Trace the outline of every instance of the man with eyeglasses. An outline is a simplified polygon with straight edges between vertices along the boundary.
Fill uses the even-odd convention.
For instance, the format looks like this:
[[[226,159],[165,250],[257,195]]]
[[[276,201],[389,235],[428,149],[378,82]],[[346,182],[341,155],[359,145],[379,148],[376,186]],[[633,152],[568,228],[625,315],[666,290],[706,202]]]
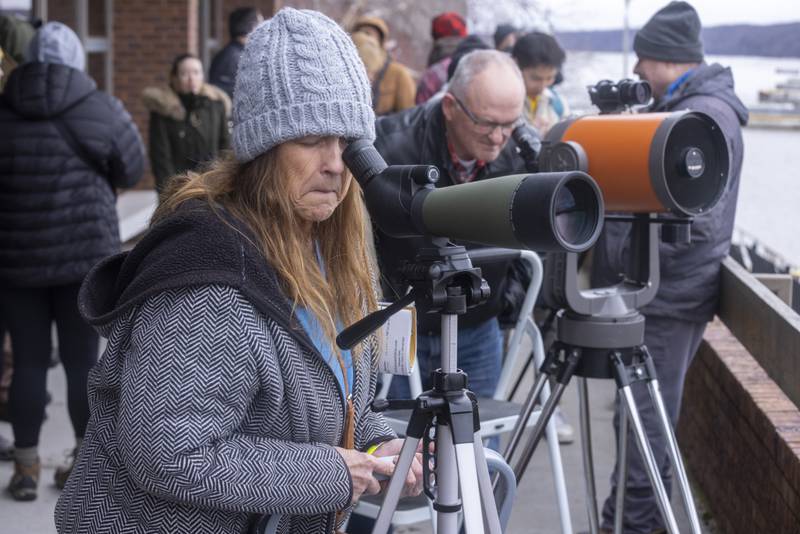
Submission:
[[[445,187],[505,175],[525,172],[524,163],[511,136],[512,129],[520,122],[526,90],[520,71],[509,55],[495,50],[478,50],[465,55],[460,61],[444,95],[409,110],[379,118],[376,123],[376,147],[389,164],[432,164],[439,168],[441,175],[436,187]],[[504,340],[497,319],[505,304],[503,297],[509,265],[505,263],[481,265],[483,275],[491,287],[491,298],[486,304],[474,308],[459,318],[458,347],[458,364],[468,374],[470,387],[478,396],[492,397],[499,377]],[[376,230],[376,241],[385,297],[392,300],[405,293],[405,284],[398,274],[398,268],[404,260],[412,260],[423,243],[421,239],[394,239]],[[440,356],[440,322],[437,314],[419,314],[418,319],[418,358],[424,388],[431,369],[438,367]],[[395,376],[389,397],[400,398],[410,395],[406,379]]]

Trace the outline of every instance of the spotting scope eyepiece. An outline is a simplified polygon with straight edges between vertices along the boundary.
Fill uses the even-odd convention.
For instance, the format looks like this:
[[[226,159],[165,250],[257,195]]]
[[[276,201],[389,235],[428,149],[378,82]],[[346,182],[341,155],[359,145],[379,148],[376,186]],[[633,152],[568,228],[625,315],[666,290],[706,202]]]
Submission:
[[[616,83],[609,80],[602,80],[593,86],[588,86],[588,91],[592,104],[598,107],[602,113],[612,113],[620,111],[630,106],[647,104],[650,100],[652,96],[652,91],[648,82],[644,81],[636,81],[629,79],[623,79]]]
[[[538,159],[542,146],[542,142],[536,130],[531,126],[522,120],[512,131],[512,136],[519,150],[519,154],[525,163],[525,167],[528,172],[538,172]]]
[[[545,251],[581,252],[591,247],[597,239],[602,228],[604,208],[601,191],[592,178],[580,171],[504,176],[441,188],[433,188],[439,173],[437,167],[426,165],[389,166],[368,140],[358,140],[349,144],[343,154],[344,161],[362,187],[367,208],[374,223],[387,235],[400,238],[420,236],[441,237],[499,247]]]

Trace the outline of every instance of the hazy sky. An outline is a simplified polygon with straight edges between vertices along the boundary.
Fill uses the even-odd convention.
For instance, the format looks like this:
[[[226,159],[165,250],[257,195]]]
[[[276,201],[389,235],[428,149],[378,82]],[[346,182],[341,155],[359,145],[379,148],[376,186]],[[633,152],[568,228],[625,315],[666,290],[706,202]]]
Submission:
[[[697,10],[704,26],[712,26],[737,23],[765,24],[800,21],[800,0],[735,0],[694,0],[690,2]],[[553,22],[557,30],[584,29],[599,29],[622,28],[625,0],[539,0],[540,5],[551,10]],[[630,0],[629,23],[634,28],[641,27],[658,9],[667,4],[669,0]]]
[[[704,26],[738,23],[764,24],[800,21],[800,0],[694,0],[690,2],[698,11]],[[533,4],[549,10],[556,30],[622,28],[625,0],[522,0],[516,5]],[[667,4],[669,0],[630,0],[629,18],[631,27],[636,28],[640,27],[661,7]],[[487,7],[508,4],[515,4],[514,0],[465,0],[473,6],[482,5]],[[0,0],[0,8],[24,8],[30,6],[32,0]]]

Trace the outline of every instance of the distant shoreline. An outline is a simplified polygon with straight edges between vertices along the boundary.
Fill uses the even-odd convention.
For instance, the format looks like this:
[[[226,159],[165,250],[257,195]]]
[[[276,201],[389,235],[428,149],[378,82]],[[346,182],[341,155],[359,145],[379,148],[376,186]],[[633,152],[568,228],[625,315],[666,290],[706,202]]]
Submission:
[[[800,22],[765,25],[752,25],[742,24],[719,26],[704,28],[702,35],[706,55],[717,55],[751,56],[785,58],[800,58],[800,41],[797,37],[800,33]],[[601,52],[622,52],[622,29],[614,30],[593,30],[556,32],[557,37],[566,50],[583,50]],[[630,31],[631,43],[636,29]]]

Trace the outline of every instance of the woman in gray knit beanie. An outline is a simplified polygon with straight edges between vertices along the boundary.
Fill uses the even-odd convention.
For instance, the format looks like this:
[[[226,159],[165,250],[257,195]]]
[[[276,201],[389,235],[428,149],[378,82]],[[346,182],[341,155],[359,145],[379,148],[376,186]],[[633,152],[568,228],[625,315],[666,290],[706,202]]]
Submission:
[[[233,153],[202,173],[173,178],[147,234],[132,251],[107,259],[95,267],[84,282],[78,301],[84,318],[110,339],[105,355],[90,377],[91,418],[76,465],[56,508],[58,532],[108,532],[235,533],[258,532],[276,521],[280,533],[330,533],[343,521],[350,506],[362,496],[382,489],[374,475],[390,475],[394,465],[376,458],[398,454],[402,444],[381,416],[370,409],[375,389],[374,357],[378,343],[371,337],[351,352],[336,348],[336,331],[376,309],[375,260],[368,245],[368,222],[358,186],[342,162],[342,148],[350,138],[374,138],[374,120],[367,77],[352,41],[335,23],[320,13],[285,8],[251,32],[239,64],[233,108]],[[420,492],[421,464],[417,461],[405,484],[407,494]]]

